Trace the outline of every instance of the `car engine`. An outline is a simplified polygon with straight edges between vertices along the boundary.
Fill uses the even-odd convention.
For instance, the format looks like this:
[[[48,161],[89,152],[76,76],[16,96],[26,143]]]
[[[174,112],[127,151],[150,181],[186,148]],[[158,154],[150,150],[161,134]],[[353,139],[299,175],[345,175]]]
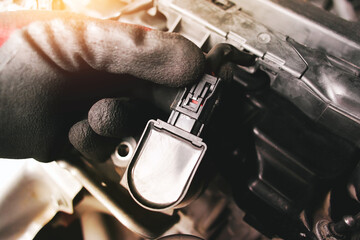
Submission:
[[[189,39],[207,54],[215,48],[219,53],[218,60],[223,69],[231,70],[231,80],[223,79],[223,75],[205,74],[200,82],[191,87],[183,89],[158,88],[153,90],[154,98],[167,118],[148,121],[142,134],[122,139],[109,160],[104,163],[93,162],[80,156],[81,161],[64,160],[47,164],[32,162],[23,164],[22,173],[15,174],[7,189],[0,193],[0,213],[14,215],[14,221],[0,220],[0,239],[65,239],[171,239],[258,240],[262,239],[313,240],[360,239],[360,20],[360,1],[354,0],[195,0],[97,0],[79,1],[61,0],[24,1],[0,1],[0,9],[4,11],[22,9],[67,10],[98,18],[141,25],[153,29],[178,33]],[[224,55],[229,45],[254,57],[251,66],[242,66],[228,61]],[[29,212],[33,205],[25,205],[18,211],[15,206],[23,205],[19,199],[30,199],[28,189],[33,189],[40,199],[31,200],[38,207]],[[18,228],[9,228],[16,220]]]

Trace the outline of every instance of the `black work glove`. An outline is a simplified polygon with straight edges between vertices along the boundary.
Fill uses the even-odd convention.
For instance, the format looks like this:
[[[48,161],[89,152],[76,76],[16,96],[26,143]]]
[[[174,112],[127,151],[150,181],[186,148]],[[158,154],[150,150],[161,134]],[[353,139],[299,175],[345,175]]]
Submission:
[[[49,161],[62,157],[70,141],[80,152],[97,157],[96,149],[99,144],[106,145],[107,136],[121,136],[126,129],[127,123],[132,123],[132,118],[127,112],[137,113],[131,101],[120,99],[111,100],[105,99],[95,104],[89,114],[89,121],[83,120],[93,104],[103,98],[121,96],[147,95],[146,91],[139,91],[139,89],[147,89],[148,81],[174,87],[178,87],[194,82],[203,74],[204,64],[204,57],[200,49],[180,35],[161,32],[127,24],[104,20],[99,20],[63,12],[28,12],[9,12],[0,14],[0,29],[8,30],[15,26],[22,26],[29,22],[34,22],[12,33],[0,49],[0,157],[13,158],[25,158],[30,157],[43,161]],[[115,119],[118,123],[116,129],[102,124],[103,119]],[[0,36],[0,40],[5,40],[4,36]]]

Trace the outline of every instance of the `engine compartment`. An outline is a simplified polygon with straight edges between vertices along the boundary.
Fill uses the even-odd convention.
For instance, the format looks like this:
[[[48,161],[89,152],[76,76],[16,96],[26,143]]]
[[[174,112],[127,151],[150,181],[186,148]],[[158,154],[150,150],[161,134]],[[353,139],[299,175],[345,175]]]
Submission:
[[[247,67],[223,61],[232,73],[232,79],[224,88],[219,107],[201,136],[209,147],[195,177],[202,187],[197,188],[197,199],[171,211],[153,212],[140,207],[130,196],[127,190],[119,184],[132,157],[128,149],[122,154],[101,164],[84,159],[77,165],[65,161],[58,164],[73,173],[86,190],[85,199],[96,198],[107,210],[96,204],[87,207],[103,214],[112,215],[130,230],[121,230],[123,239],[152,239],[175,234],[188,234],[207,239],[266,239],[271,238],[292,239],[358,239],[359,223],[356,217],[360,207],[356,194],[360,183],[352,180],[359,174],[360,140],[360,24],[342,19],[318,7],[302,1],[262,0],[247,1],[241,0],[228,1],[206,0],[165,0],[153,1],[144,0],[140,1],[118,1],[116,6],[110,1],[101,4],[105,7],[93,10],[97,3],[88,3],[85,7],[64,1],[55,1],[43,8],[67,8],[89,15],[123,22],[139,24],[152,28],[181,34],[193,42],[207,54],[217,44],[229,44],[256,57],[255,63]],[[169,113],[174,94],[166,89],[157,91],[156,97],[165,113]],[[331,224],[341,224],[344,216],[354,216],[355,223],[340,234],[331,233]],[[41,231],[35,240],[47,238],[47,232],[53,232],[57,221],[65,218],[60,216]],[[140,136],[131,136],[137,142]],[[134,147],[126,138],[124,142]],[[85,209],[79,200],[79,208]],[[122,160],[124,165],[114,163]],[[87,211],[81,210],[80,217]],[[109,239],[117,238],[109,235]]]

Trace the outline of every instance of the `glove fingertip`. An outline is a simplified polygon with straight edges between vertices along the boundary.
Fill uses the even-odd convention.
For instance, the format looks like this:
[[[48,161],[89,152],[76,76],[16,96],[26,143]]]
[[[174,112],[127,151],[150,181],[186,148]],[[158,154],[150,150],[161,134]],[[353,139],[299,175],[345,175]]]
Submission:
[[[89,124],[94,132],[102,136],[111,137],[120,137],[123,135],[123,131],[126,126],[126,121],[127,123],[128,116],[125,105],[127,101],[126,99],[111,99],[105,98],[107,99],[102,99],[95,103],[91,108],[88,114],[88,118]]]
[[[84,157],[100,162],[102,162],[108,159],[115,148],[118,142],[118,140],[113,139],[100,136],[95,133],[91,128],[87,120],[83,120],[73,125],[69,132],[69,140],[76,150],[78,150]]]
[[[135,76],[172,87],[179,87],[191,84],[200,78],[203,74],[205,67],[205,57],[201,49],[189,40],[179,34],[154,31],[148,33],[146,46],[148,47],[146,56],[138,60],[138,67],[134,70],[136,70]]]
[[[194,44],[188,40],[184,38],[182,41],[184,46],[178,45],[183,49],[179,55],[179,60],[178,65],[173,67],[175,69],[179,68],[179,71],[176,72],[172,78],[173,80],[172,87],[179,87],[191,84],[197,80],[203,75],[205,68],[205,56],[201,50]]]

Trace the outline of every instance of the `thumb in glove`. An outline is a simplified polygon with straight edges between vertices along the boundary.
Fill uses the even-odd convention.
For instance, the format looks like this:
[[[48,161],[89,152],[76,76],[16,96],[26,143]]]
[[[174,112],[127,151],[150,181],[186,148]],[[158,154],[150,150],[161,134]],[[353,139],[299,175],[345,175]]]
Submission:
[[[150,103],[140,100],[136,100],[125,98],[107,98],[100,100],[93,105],[89,111],[88,118],[77,123],[70,129],[69,136],[70,141],[75,148],[86,158],[101,162],[107,160],[114,151],[116,147],[121,141],[120,139],[131,136],[137,138],[139,138],[146,123],[150,119],[165,117],[162,111]]]

